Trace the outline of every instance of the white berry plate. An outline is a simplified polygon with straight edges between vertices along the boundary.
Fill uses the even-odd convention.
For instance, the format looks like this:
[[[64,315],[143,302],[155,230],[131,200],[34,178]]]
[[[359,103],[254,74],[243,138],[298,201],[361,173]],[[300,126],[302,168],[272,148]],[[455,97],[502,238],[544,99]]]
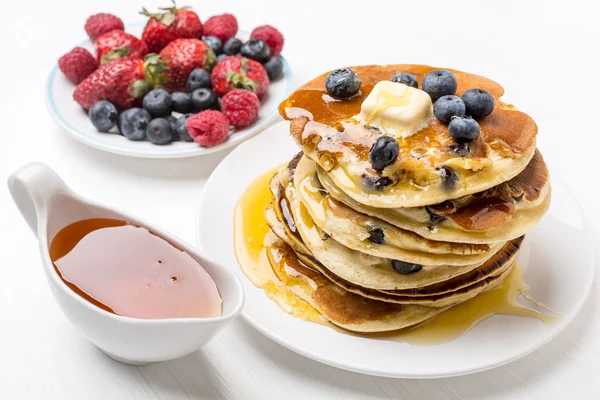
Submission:
[[[57,64],[53,67],[47,80],[46,89],[46,102],[48,110],[54,119],[70,136],[87,145],[105,151],[128,156],[146,158],[179,158],[205,155],[235,146],[253,136],[278,120],[279,116],[277,108],[280,103],[287,98],[292,89],[292,73],[285,58],[283,76],[270,84],[267,94],[262,100],[258,121],[248,128],[236,131],[229,136],[228,140],[214,147],[204,148],[193,142],[175,142],[161,146],[145,141],[141,142],[129,140],[118,133],[114,127],[109,134],[98,132],[91,123],[85,111],[73,100],[72,95],[76,86],[68,80],[60,71]],[[128,32],[140,37],[144,26],[143,22],[127,25]],[[92,42],[88,39],[76,45],[88,49],[94,55],[94,47]],[[249,32],[239,31],[237,37],[243,40],[249,38]]]
[[[213,172],[204,189],[197,218],[197,244],[206,254],[234,271],[242,281],[246,295],[246,302],[241,316],[254,328],[276,342],[311,359],[340,368],[370,375],[403,378],[432,378],[465,375],[493,368],[511,362],[536,350],[560,333],[573,319],[583,304],[592,284],[595,270],[595,255],[591,240],[592,234],[579,205],[565,184],[553,176],[552,204],[546,216],[528,235],[518,261],[525,271],[525,280],[530,286],[529,294],[549,307],[560,312],[564,316],[554,323],[546,324],[531,318],[496,315],[488,318],[457,339],[443,344],[426,346],[346,335],[325,326],[297,319],[281,310],[262,290],[255,287],[241,271],[234,253],[233,233],[234,207],[244,191],[256,177],[289,160],[299,150],[288,134],[288,122],[280,122],[234,149]]]

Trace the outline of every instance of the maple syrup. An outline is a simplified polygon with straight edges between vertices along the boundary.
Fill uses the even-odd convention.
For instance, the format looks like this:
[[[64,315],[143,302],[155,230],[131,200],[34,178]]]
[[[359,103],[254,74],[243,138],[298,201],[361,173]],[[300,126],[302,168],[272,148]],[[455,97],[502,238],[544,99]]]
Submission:
[[[260,176],[249,186],[240,199],[235,209],[234,230],[235,254],[243,271],[255,286],[263,289],[269,297],[284,311],[300,319],[323,324],[346,334],[376,339],[397,341],[421,345],[434,345],[450,341],[457,338],[488,317],[497,314],[534,318],[546,323],[554,321],[557,317],[548,315],[520,304],[516,300],[521,296],[530,299],[526,293],[528,286],[524,281],[522,268],[516,264],[510,273],[500,285],[471,299],[452,307],[431,320],[416,327],[398,331],[375,334],[362,334],[345,330],[329,322],[312,306],[293,292],[294,287],[309,290],[310,282],[318,278],[311,275],[306,279],[297,279],[298,269],[292,270],[283,266],[274,271],[269,261],[267,248],[270,230],[265,218],[265,207],[274,198],[269,188],[269,181],[279,169],[278,167]],[[299,282],[308,282],[306,288],[299,287]],[[543,308],[550,309],[538,303]]]
[[[111,313],[134,318],[154,319],[165,318],[209,318],[221,315],[221,298],[214,282],[205,270],[187,253],[177,248],[167,241],[143,228],[135,226],[121,220],[96,218],[79,221],[64,227],[52,240],[49,251],[55,270],[63,282],[77,294],[96,306]]]

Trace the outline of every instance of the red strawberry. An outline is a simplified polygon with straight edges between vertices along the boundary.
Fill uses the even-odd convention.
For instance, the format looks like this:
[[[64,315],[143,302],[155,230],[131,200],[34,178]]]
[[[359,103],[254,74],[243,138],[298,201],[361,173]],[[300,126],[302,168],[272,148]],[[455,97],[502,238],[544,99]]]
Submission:
[[[86,49],[80,47],[76,47],[58,59],[58,64],[59,68],[68,79],[77,85],[98,68],[98,63],[92,54]]]
[[[141,14],[150,17],[142,35],[142,40],[147,44],[150,51],[158,53],[168,44],[174,40],[180,38],[202,38],[203,26],[197,14],[186,7],[177,8],[174,0],[172,0],[173,7],[159,8],[162,12],[153,14],[143,8]]]
[[[221,109],[223,113],[227,118],[230,124],[238,128],[244,128],[252,124],[258,120],[258,114],[260,107],[260,101],[257,95],[247,90],[238,89],[234,89],[223,96],[221,104]]]
[[[213,36],[217,37],[224,43],[230,38],[234,37],[237,33],[238,29],[238,24],[236,18],[231,14],[221,14],[223,15],[212,16],[205,22],[204,27],[204,36]]]
[[[108,100],[121,110],[128,108],[140,103],[142,97],[154,87],[159,86],[164,82],[165,65],[157,55],[150,55],[144,60],[132,57],[119,58],[102,65],[77,86],[73,94],[73,99],[85,109],[89,109],[95,102],[102,100]]]
[[[116,58],[125,56],[139,58],[143,58],[148,52],[146,44],[136,37],[121,30],[114,30],[99,37],[95,42],[98,61],[102,64],[112,60]]]
[[[195,142],[204,147],[211,147],[221,143],[227,139],[229,132],[229,123],[225,115],[218,111],[212,110],[206,110],[188,118],[186,122],[186,126],[191,137],[193,137]]]
[[[254,92],[260,99],[266,92],[269,85],[269,79],[266,72],[261,64],[253,60],[237,56],[228,56],[219,62],[213,69],[211,75],[211,79],[213,90],[218,96],[222,96],[228,92],[236,88],[245,89]]]
[[[116,29],[119,30],[124,30],[124,25],[121,19],[111,14],[104,13],[101,13],[90,16],[85,23],[85,30],[92,41],[96,40],[96,39],[104,34]]]
[[[216,61],[216,57],[214,53],[205,43],[198,39],[187,39],[177,39],[170,43],[159,53],[162,59],[168,63],[168,70],[165,74],[166,78],[166,86],[169,91],[181,91],[185,89],[187,78],[192,71],[197,68],[203,68],[209,72]]]
[[[270,56],[275,56],[280,54],[284,44],[284,38],[282,34],[275,28],[269,25],[265,25],[257,27],[253,30],[250,36],[252,38],[258,38],[264,40],[268,45],[270,49]]]

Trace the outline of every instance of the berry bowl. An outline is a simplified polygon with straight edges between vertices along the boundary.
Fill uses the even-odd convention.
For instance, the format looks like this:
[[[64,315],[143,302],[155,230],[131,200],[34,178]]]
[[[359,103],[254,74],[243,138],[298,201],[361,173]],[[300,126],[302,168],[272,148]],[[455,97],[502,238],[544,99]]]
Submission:
[[[283,75],[276,80],[272,81],[266,94],[262,99],[257,121],[248,127],[231,132],[227,140],[213,147],[203,147],[194,142],[187,142],[179,141],[160,146],[146,141],[132,141],[117,133],[116,126],[108,133],[99,132],[92,124],[88,115],[79,104],[73,100],[73,93],[76,86],[67,79],[60,71],[57,64],[52,69],[47,80],[45,91],[45,97],[48,110],[50,114],[60,127],[73,138],[91,147],[112,153],[134,157],[147,158],[180,158],[205,155],[235,146],[262,131],[279,119],[277,107],[291,93],[293,82],[291,70],[287,62],[283,59]],[[145,21],[126,25],[126,31],[140,37],[145,24]],[[87,39],[76,45],[84,48],[93,53],[94,45],[91,40]],[[246,31],[240,30],[236,36],[242,40],[249,39],[250,33]]]

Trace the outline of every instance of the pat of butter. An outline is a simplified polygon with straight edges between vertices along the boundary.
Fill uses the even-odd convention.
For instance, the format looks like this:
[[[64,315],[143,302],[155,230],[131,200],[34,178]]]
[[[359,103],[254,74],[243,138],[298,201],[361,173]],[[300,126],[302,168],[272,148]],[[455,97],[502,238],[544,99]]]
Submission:
[[[399,83],[388,81],[382,81],[377,83],[362,104],[360,114],[354,117],[368,125],[376,127],[384,133],[399,138],[405,138],[411,136],[425,127],[433,115],[433,106],[430,96],[424,91]]]

